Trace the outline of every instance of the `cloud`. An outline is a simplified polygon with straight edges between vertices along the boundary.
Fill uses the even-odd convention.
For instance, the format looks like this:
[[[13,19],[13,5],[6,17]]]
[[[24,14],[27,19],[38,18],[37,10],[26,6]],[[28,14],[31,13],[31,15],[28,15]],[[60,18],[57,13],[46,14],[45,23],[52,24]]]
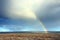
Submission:
[[[32,5],[36,3],[36,0],[34,2],[32,0],[10,0],[10,1],[6,1],[4,2],[5,4],[4,4],[4,10],[3,11],[5,12],[3,14],[1,13],[2,16],[0,16],[1,17],[0,24],[19,24],[22,25],[22,24],[24,25],[26,24],[29,25],[30,23],[31,25],[35,23],[36,19],[35,13],[32,11],[31,7],[32,7]],[[6,2],[6,3],[5,3]],[[31,3],[32,2],[32,3]]]
[[[4,9],[5,7],[4,11],[5,9],[5,13],[2,15],[4,16],[2,20],[0,20],[1,23],[3,24],[10,24],[8,23],[12,24],[16,24],[15,23],[20,24],[23,25],[21,24],[26,24],[30,25],[31,23],[31,25],[35,24],[36,20],[37,22],[38,20],[36,17],[34,10],[35,10],[34,7],[36,8],[39,6],[39,2],[41,5],[43,2],[43,0],[42,1],[40,0],[21,0],[23,1],[19,0],[10,0],[8,3],[6,0],[7,4],[6,2]],[[7,17],[9,19],[4,18]],[[9,4],[9,5],[8,6],[8,4]],[[37,7],[35,7],[35,6],[36,6]],[[3,22],[1,22],[1,21],[2,21]],[[19,22],[20,22],[21,23],[19,23]]]
[[[29,24],[25,25],[27,24],[23,25],[22,24],[16,25],[12,25],[14,24],[8,25],[9,24],[0,25],[0,26],[2,29],[3,31],[3,29],[8,30],[6,29],[11,30],[7,32],[18,31],[36,31],[34,32],[40,31],[44,31],[43,27],[37,22],[35,22],[35,23],[31,25],[32,24],[28,25]],[[6,31],[5,30],[5,32],[6,32]]]
[[[0,32],[7,32],[11,30],[1,27],[0,28]]]
[[[33,0],[24,0],[26,1],[22,0],[24,1],[18,0],[12,0],[9,2],[13,4],[10,4],[10,6],[7,5],[6,8],[6,13],[7,11],[6,16],[10,18],[15,19],[27,18],[28,19],[29,18],[36,19],[35,13],[33,12],[31,8],[33,4],[35,4],[36,1],[33,2]],[[32,2],[32,3],[31,4],[31,2]],[[14,15],[14,16],[13,17],[13,15]]]
[[[37,16],[44,24],[49,31],[54,30],[52,29],[56,30],[58,30],[54,28],[60,28],[60,0],[52,0],[54,1],[50,0],[48,1],[47,1],[42,5],[41,10],[40,8],[38,12],[37,10]]]
[[[36,16],[34,11],[37,11],[37,8],[43,4],[44,2],[44,0],[11,0],[7,2],[5,8],[5,13],[6,11],[5,16],[7,16],[9,18],[14,19],[28,18],[27,19],[29,18],[36,19]],[[14,15],[14,16],[13,17],[13,15]]]
[[[7,5],[9,3],[5,4],[4,8],[5,7],[5,13],[3,14],[4,17],[3,18],[2,20],[0,20],[0,24],[8,24],[9,25],[10,24],[16,25],[18,24],[23,27],[24,30],[28,30],[29,28],[27,28],[27,27],[32,26],[31,28],[35,30],[36,29],[35,27],[36,27],[36,25],[39,25],[37,26],[37,29],[39,29],[40,32],[40,28],[39,27],[42,27],[40,25],[38,19],[40,19],[46,27],[48,30],[52,30],[53,31],[53,29],[56,30],[55,28],[59,28],[60,25],[60,21],[59,21],[60,20],[60,11],[59,11],[60,10],[60,1],[59,0],[43,0],[42,1],[40,0],[40,1],[38,0],[37,2],[36,0],[23,0],[21,1],[21,0],[11,0],[11,2],[10,2],[11,4]],[[9,19],[6,19],[6,17]],[[32,28],[32,27],[34,27],[34,28]],[[29,1],[27,2],[27,1]],[[35,5],[35,4],[37,4]],[[26,27],[26,26],[28,26]],[[32,3],[31,3],[32,2]],[[17,20],[16,20],[17,19]],[[26,28],[25,27],[26,27]],[[9,29],[9,28],[8,29]],[[21,28],[22,29],[22,28]],[[15,30],[15,29],[14,30]]]

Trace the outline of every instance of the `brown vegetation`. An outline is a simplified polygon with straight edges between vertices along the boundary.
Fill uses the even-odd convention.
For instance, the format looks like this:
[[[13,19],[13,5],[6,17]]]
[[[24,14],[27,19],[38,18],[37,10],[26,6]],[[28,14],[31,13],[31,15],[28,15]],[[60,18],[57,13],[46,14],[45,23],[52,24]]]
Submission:
[[[48,34],[50,33],[46,34],[40,33],[11,33],[9,34],[0,34],[0,40],[60,40],[60,34],[59,34],[55,33],[57,34],[52,33]]]

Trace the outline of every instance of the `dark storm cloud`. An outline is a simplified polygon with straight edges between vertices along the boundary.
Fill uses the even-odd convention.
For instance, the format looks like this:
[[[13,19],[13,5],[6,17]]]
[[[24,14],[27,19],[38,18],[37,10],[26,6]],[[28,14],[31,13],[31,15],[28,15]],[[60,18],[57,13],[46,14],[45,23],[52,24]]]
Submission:
[[[51,29],[58,30],[55,28],[60,28],[60,0],[56,0],[49,2],[49,1],[43,4],[43,7],[39,10],[38,14],[39,14],[38,18],[43,22],[48,30],[53,30]],[[41,10],[42,8],[42,12]],[[42,14],[42,15],[41,16],[41,14]]]
[[[3,12],[5,7],[5,5],[3,5],[1,7],[3,10],[1,10],[1,12],[0,12],[0,29],[1,29],[1,31],[4,31],[4,30],[7,31],[8,30],[8,31],[44,31],[40,24],[39,21],[37,21],[39,18],[43,23],[46,27],[48,29],[48,31],[56,31],[57,30],[57,31],[60,31],[60,3],[59,0],[45,0],[45,2],[41,5],[40,9],[39,8],[36,10],[37,12],[36,12],[37,20],[33,20],[33,19],[27,19],[25,18],[25,19],[20,18],[20,19],[16,20],[8,18],[6,16],[8,16],[6,14],[3,14],[4,12]],[[5,25],[5,26],[2,26],[2,25]],[[3,2],[3,4],[5,3]],[[11,25],[13,25],[11,26]],[[16,26],[16,25],[18,25]],[[58,28],[56,29],[56,28]],[[6,2],[7,3],[7,2]],[[5,9],[6,10],[6,9]],[[6,15],[6,16],[5,16]],[[57,29],[58,29],[58,30]]]

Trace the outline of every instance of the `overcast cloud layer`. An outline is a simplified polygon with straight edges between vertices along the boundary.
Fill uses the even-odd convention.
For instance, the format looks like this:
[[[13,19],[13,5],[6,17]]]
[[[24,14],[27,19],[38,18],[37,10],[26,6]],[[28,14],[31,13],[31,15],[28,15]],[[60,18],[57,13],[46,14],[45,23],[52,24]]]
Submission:
[[[41,24],[40,23],[40,19],[41,21],[44,25],[48,31],[60,31],[60,0],[1,0],[1,4],[0,9],[1,7],[0,14],[0,31],[45,31]]]

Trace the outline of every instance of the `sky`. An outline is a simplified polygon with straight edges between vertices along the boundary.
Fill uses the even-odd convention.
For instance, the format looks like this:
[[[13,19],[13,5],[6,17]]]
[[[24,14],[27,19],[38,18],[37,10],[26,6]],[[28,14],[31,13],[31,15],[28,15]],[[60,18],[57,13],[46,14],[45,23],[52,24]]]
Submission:
[[[60,31],[60,0],[0,0],[0,6],[1,4],[0,9],[1,9],[0,12],[0,32],[8,32],[21,31],[37,31],[35,32],[40,31],[45,31],[43,32],[53,31]]]

